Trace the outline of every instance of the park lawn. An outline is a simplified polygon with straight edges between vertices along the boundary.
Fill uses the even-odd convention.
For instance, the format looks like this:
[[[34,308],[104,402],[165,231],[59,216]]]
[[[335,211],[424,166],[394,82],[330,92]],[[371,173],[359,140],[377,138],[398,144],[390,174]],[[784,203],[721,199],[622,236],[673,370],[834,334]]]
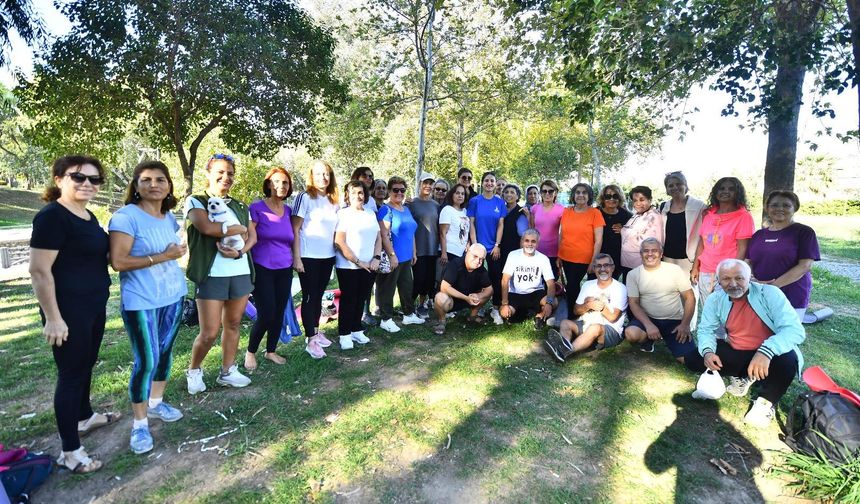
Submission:
[[[84,445],[107,463],[105,469],[91,476],[54,475],[35,496],[38,501],[99,502],[295,502],[299,501],[404,502],[658,502],[791,501],[789,483],[768,471],[781,460],[777,426],[758,432],[741,422],[749,401],[727,395],[717,403],[691,400],[696,377],[675,363],[661,345],[655,354],[645,354],[625,344],[613,350],[586,355],[562,367],[547,357],[531,325],[472,327],[455,318],[444,337],[433,336],[429,328],[409,326],[395,336],[373,329],[369,346],[342,353],[333,346],[326,360],[312,361],[297,341],[281,347],[289,362],[281,368],[262,359],[249,388],[224,390],[213,384],[221,354],[215,349],[205,361],[207,392],[189,397],[182,372],[187,365],[195,328],[182,328],[175,350],[174,376],[166,398],[183,409],[187,418],[168,426],[152,421],[156,447],[149,455],[135,456],[127,449],[130,411],[126,389],[131,366],[130,348],[117,313],[116,276],[107,328],[92,391],[97,409],[123,412],[127,418],[84,439]],[[58,453],[51,401],[56,368],[40,337],[36,305],[27,280],[0,283],[0,442]],[[813,301],[835,307],[835,317],[807,328],[806,365],[821,365],[843,385],[860,390],[859,350],[854,337],[860,328],[857,285],[816,268]],[[738,470],[737,476],[723,475],[708,461],[722,457]],[[795,383],[783,402],[784,409],[803,387]]]
[[[33,191],[5,188],[0,188],[0,228],[16,227],[23,226],[29,226],[32,222],[33,217],[44,204],[40,197],[40,193]]]

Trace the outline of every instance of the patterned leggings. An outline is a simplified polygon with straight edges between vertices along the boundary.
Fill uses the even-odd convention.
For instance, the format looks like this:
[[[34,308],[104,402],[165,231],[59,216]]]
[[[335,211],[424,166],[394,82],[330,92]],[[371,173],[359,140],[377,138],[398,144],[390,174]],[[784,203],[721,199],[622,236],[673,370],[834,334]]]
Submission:
[[[149,399],[152,382],[167,381],[172,363],[172,349],[178,331],[182,313],[183,300],[181,298],[177,303],[153,309],[134,311],[121,311],[123,321],[131,342],[134,362],[129,384],[129,394],[132,403],[143,403]]]

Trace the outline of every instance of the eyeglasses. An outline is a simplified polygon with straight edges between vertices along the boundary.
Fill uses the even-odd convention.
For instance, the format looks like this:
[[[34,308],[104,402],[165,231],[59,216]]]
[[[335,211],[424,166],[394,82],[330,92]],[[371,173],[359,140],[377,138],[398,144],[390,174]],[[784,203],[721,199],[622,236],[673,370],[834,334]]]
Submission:
[[[443,187],[437,187],[433,189],[437,192],[445,192],[448,190]]]
[[[232,163],[234,162],[234,158],[228,154],[216,153],[209,159],[212,160],[225,160]]]
[[[76,183],[81,184],[88,180],[94,186],[98,186],[103,184],[105,180],[103,176],[97,175],[92,175],[88,176],[79,172],[73,172],[65,174]]]
[[[610,269],[614,267],[614,264],[595,264],[594,267],[595,270],[606,269]]]
[[[603,199],[606,200],[616,200],[620,201],[620,196],[616,194],[610,193],[606,193],[608,194],[604,194]]]
[[[541,192],[541,194],[554,194],[556,191],[553,189],[543,189],[539,192]]]
[[[392,193],[403,194],[407,191],[406,190],[405,188],[392,188],[391,191]]]
[[[467,180],[472,180],[473,177],[470,175],[462,175],[458,178],[462,179]]]

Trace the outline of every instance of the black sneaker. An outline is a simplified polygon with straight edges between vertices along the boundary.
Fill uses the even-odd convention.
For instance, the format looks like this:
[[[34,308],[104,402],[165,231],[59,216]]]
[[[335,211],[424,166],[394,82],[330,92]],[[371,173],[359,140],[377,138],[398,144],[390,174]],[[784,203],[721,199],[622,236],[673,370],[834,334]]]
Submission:
[[[365,313],[361,321],[364,326],[369,328],[378,325],[378,322],[374,317],[367,313]]]
[[[543,317],[534,317],[534,328],[539,331],[545,328],[547,324]]]
[[[547,334],[544,344],[550,354],[560,362],[565,362],[565,358],[571,351],[569,343],[565,341],[558,331],[550,329]]]
[[[573,351],[572,344],[562,336],[558,330],[550,328],[547,334],[547,338],[555,343],[557,347],[564,349],[565,354]]]
[[[549,354],[555,358],[559,362],[564,364],[565,360],[556,347],[547,339],[543,343]]]
[[[426,306],[422,304],[417,307],[416,312],[419,317],[420,317],[425,319],[429,317],[429,311]]]
[[[654,342],[654,341],[650,339],[640,344],[640,351],[648,353],[653,353],[655,349]]]

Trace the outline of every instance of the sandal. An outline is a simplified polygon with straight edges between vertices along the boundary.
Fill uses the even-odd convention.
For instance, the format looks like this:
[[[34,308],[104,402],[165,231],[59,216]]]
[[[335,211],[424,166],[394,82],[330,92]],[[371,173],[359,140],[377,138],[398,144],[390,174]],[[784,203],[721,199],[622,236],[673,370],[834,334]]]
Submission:
[[[102,468],[103,464],[100,460],[93,460],[82,447],[71,453],[71,457],[66,457],[62,451],[56,462],[60,469],[67,470],[74,474],[86,474],[97,471]]]
[[[434,328],[434,332],[436,335],[440,335],[440,336],[445,334],[445,330],[446,326],[444,322],[437,324]]]
[[[101,427],[118,422],[122,417],[122,413],[95,413],[87,420],[83,429],[79,428],[78,431],[79,436],[84,436]]]

